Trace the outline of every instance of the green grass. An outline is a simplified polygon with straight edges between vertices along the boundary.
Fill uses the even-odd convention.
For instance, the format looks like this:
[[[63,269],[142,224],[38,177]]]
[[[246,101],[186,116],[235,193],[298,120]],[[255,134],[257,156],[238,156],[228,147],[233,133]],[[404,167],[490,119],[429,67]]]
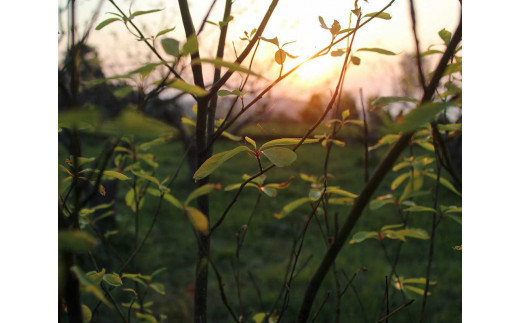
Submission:
[[[297,177],[287,189],[279,190],[277,198],[262,196],[242,249],[240,264],[243,308],[246,315],[261,312],[262,308],[246,272],[251,271],[260,286],[265,311],[270,309],[282,285],[294,235],[302,226],[310,211],[310,206],[299,208],[281,221],[272,216],[288,202],[308,194],[309,185],[298,177],[299,172],[318,175],[323,171],[324,149],[319,145],[304,145],[298,151],[298,159],[291,167],[274,169],[268,173],[266,183],[286,181],[291,175]],[[161,267],[169,269],[156,278],[166,286],[166,296],[150,291],[146,298],[154,301],[153,312],[166,314],[169,322],[191,322],[193,286],[195,274],[196,244],[190,225],[180,211],[164,203],[150,238],[137,258],[137,267],[127,271],[148,274]],[[390,268],[380,241],[369,240],[359,244],[344,246],[336,260],[336,268],[350,276],[361,266],[369,270],[358,274],[353,283],[363,305],[360,306],[353,288],[349,289],[341,300],[341,322],[364,322],[364,314],[370,322],[376,321],[384,292],[385,276],[389,274]],[[430,289],[432,293],[428,299],[427,316],[430,322],[461,322],[461,253],[453,251],[452,247],[461,244],[461,226],[448,218],[441,222],[436,235],[432,277],[438,283]],[[227,295],[232,306],[238,313],[238,300],[233,273],[236,246],[235,233],[247,222],[257,191],[247,187],[223,223],[212,237],[211,254],[223,278]],[[360,144],[349,143],[343,148],[334,146],[328,171],[336,178],[329,183],[352,192],[359,192],[363,186],[363,153]],[[300,273],[291,286],[290,306],[284,316],[284,322],[294,321],[307,284],[326,251],[325,243],[316,222],[312,221],[305,240],[301,262],[312,256],[309,263]],[[409,239],[402,247],[397,273],[405,277],[425,277],[429,241]],[[114,244],[123,255],[129,255],[133,247],[134,219],[131,211],[124,203],[124,195],[128,189],[126,185],[119,183],[116,218],[120,227],[120,234],[111,238]],[[254,174],[257,169],[256,161],[246,154],[241,154],[220,167],[211,177],[211,181],[225,185],[241,182],[242,173]],[[353,231],[374,231],[386,224],[400,223],[400,218],[394,205],[388,205],[376,211],[366,210]],[[182,158],[183,152],[181,144],[177,142],[152,148],[160,165],[156,178],[161,179],[173,173]],[[208,301],[210,322],[232,322],[221,300],[215,275],[211,272],[208,293]],[[313,314],[329,290],[331,294],[316,322],[333,322],[335,311],[335,291],[333,275],[329,273],[321,288],[312,312]],[[235,194],[221,190],[211,195],[211,222],[215,222]],[[182,200],[196,187],[184,165],[171,193]],[[418,294],[407,294],[416,301],[407,309],[394,316],[391,322],[417,321],[422,299]],[[141,224],[140,233],[144,232],[150,224],[158,199],[147,197],[143,208],[140,212]],[[98,260],[109,272],[116,270],[118,263],[106,247],[100,246],[95,250]],[[424,213],[411,213],[409,222],[411,227],[418,227],[430,231],[432,215]],[[460,198],[441,187],[440,200],[443,205],[460,205]],[[94,156],[104,147],[92,139],[83,146],[85,156]],[[402,294],[390,287],[391,308],[394,309],[404,303]],[[391,180],[397,176],[391,172],[377,191],[376,196],[389,193]],[[341,225],[349,211],[349,207],[332,206],[330,212],[336,212]],[[371,153],[370,170],[374,170],[387,147]],[[399,242],[385,240],[384,244],[392,258]],[[232,148],[236,144],[222,141],[217,143],[215,153]],[[417,199],[418,204],[431,206],[431,195]],[[86,272],[92,269],[87,259],[81,259],[81,265]],[[130,295],[115,292],[116,299],[128,301]],[[115,315],[102,308],[102,317],[110,316],[117,322]],[[425,179],[426,187],[433,187],[433,180]],[[60,163],[66,155],[60,145]],[[85,303],[91,307],[95,301],[87,297]],[[341,285],[345,287],[345,279],[341,276]]]

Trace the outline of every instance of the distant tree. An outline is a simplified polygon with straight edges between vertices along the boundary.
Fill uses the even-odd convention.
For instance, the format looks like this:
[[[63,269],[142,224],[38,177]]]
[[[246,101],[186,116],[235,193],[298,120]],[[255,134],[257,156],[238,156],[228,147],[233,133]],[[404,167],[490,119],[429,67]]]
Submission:
[[[318,119],[323,112],[323,108],[322,97],[319,93],[313,93],[310,98],[308,103],[305,106],[300,112],[299,115],[301,119],[304,123],[313,123],[317,119]]]

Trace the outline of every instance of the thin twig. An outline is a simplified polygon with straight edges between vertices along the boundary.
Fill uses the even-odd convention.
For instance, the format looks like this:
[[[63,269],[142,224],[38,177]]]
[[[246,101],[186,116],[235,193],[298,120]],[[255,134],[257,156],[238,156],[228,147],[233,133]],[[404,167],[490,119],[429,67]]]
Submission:
[[[388,322],[388,318],[392,316],[400,311],[405,308],[412,304],[415,300],[414,298],[406,303],[400,306],[400,307],[388,314],[377,322],[380,323],[384,321]]]

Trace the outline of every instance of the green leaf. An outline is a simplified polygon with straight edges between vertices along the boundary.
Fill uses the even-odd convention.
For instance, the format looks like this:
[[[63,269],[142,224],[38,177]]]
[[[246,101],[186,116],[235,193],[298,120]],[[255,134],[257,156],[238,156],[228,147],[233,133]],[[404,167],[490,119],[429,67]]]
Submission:
[[[242,140],[242,137],[238,136],[236,136],[226,131],[223,131],[221,135],[224,137],[225,137],[233,141],[235,141],[237,142]]]
[[[369,205],[370,210],[375,210],[380,208],[388,204],[394,204],[394,197],[390,194],[387,195],[379,197],[376,199],[371,201]]]
[[[237,63],[224,61],[220,59],[194,59],[191,64],[194,65],[204,63],[209,63],[214,65],[218,67],[225,67],[231,70],[244,73],[246,74],[250,74],[257,77],[263,78],[262,76],[248,69],[243,67],[238,64]]]
[[[281,49],[279,49],[279,50],[275,52],[275,56],[274,56],[276,63],[281,64],[279,65],[283,64],[287,56],[285,51]]]
[[[192,224],[195,229],[204,235],[208,235],[209,233],[209,223],[207,218],[202,212],[195,208],[191,207],[185,207],[185,211],[188,218]]]
[[[261,187],[260,190],[268,196],[271,197],[276,197],[277,195],[277,189],[276,189],[272,187],[264,186],[266,187]]]
[[[425,51],[421,53],[420,52],[420,57],[422,57],[434,54],[441,54],[445,53],[439,50],[436,50],[432,49],[430,50]],[[416,57],[415,54],[414,57]]]
[[[137,11],[131,14],[132,15],[128,18],[131,19],[137,16],[153,13],[158,12],[164,10],[162,9],[151,9],[153,10],[141,11]]]
[[[297,158],[296,153],[290,149],[282,147],[274,147],[262,151],[262,155],[263,154],[274,164],[278,167],[283,167],[291,165]]]
[[[372,238],[377,239],[378,237],[378,233],[376,232],[370,232],[360,231],[353,235],[352,239],[349,242],[349,244],[352,244],[359,243]]]
[[[100,30],[106,26],[116,21],[118,21],[121,19],[117,18],[109,18],[99,23],[95,28],[95,30]]]
[[[114,96],[118,99],[122,99],[126,97],[133,92],[133,87],[131,86],[124,86],[119,88],[113,92]]]
[[[440,184],[444,186],[459,196],[463,196],[462,195],[446,178],[442,177],[440,177],[440,181],[439,179]],[[424,175],[425,175],[435,180],[437,179],[437,175],[425,172]]]
[[[438,32],[438,33],[440,37],[444,42],[446,46],[448,46],[451,40],[452,33],[443,28],[443,29]]]
[[[91,271],[91,272],[85,274],[93,283],[97,285],[101,283],[105,274],[105,270],[104,268],[99,272],[95,271]]]
[[[130,180],[130,178],[123,174],[119,172],[115,171],[106,170],[103,172],[103,176],[110,177],[108,178],[113,178],[125,181],[128,180]]]
[[[105,298],[104,294],[101,290],[98,285],[95,284],[87,277],[85,275],[79,267],[75,266],[74,266],[69,269],[74,272],[80,283],[82,289],[84,293],[88,293],[92,294],[110,308],[112,308],[112,304]]]
[[[196,85],[189,84],[180,79],[175,79],[173,82],[168,84],[167,87],[170,88],[174,88],[182,91],[197,97],[201,97],[209,93],[208,92],[208,91]]]
[[[451,213],[462,213],[462,207],[452,206],[447,206],[441,205],[441,209],[442,213],[446,214]]]
[[[409,97],[391,96],[389,97],[380,97],[373,101],[372,104],[374,107],[379,108],[398,102],[407,102],[416,103],[419,101],[417,100]]]
[[[126,76],[129,76],[135,74],[139,74],[143,77],[145,77],[149,75],[157,66],[161,65],[161,63],[148,63],[126,74]]]
[[[199,187],[190,193],[186,200],[184,204],[188,206],[189,202],[201,196],[209,194],[221,188],[220,184],[206,184],[200,187]]]
[[[150,288],[157,292],[158,293],[162,295],[165,295],[165,288],[163,284],[161,283],[152,283],[151,285],[150,283]]]
[[[280,146],[289,146],[298,144],[301,140],[301,138],[279,138],[281,139],[276,139],[268,142],[262,145],[258,150],[262,150],[269,147]],[[319,139],[307,139],[302,143],[305,144],[315,143],[319,141]]]
[[[358,196],[358,195],[338,188],[332,187],[331,187],[327,189],[326,193],[329,194],[334,194],[342,196],[344,196],[352,198],[357,198]]]
[[[214,155],[205,161],[194,174],[193,177],[195,180],[199,180],[208,176],[212,173],[225,162],[237,154],[241,152],[251,150],[245,146],[240,146],[231,150],[222,152]]]
[[[392,134],[388,134],[381,138],[376,145],[369,147],[369,151],[376,149],[384,145],[391,144],[393,144],[400,136],[401,135]]]
[[[394,190],[400,186],[405,180],[411,176],[410,173],[405,173],[403,174],[402,174],[395,179],[394,180],[391,184],[391,189]]]
[[[425,230],[418,228],[406,228],[408,229],[404,229],[397,231],[400,234],[406,237],[409,237],[419,239],[426,240],[430,238],[428,234]]]
[[[390,20],[392,18],[391,15],[385,12],[380,12],[382,13],[376,12],[372,12],[374,13],[369,13],[363,16],[366,17],[374,17],[386,20]]]
[[[110,274],[105,274],[103,277],[103,281],[104,281],[108,284],[114,287],[118,287],[122,285],[123,283],[120,277],[117,273],[114,273]]]
[[[232,184],[225,187],[224,191],[230,191],[234,190],[239,189],[242,184],[243,183],[238,183],[236,184]],[[254,188],[259,189],[259,186],[256,184],[250,183],[250,182],[246,184],[245,187],[250,187]]]
[[[422,277],[420,278],[410,278],[402,280],[401,281],[402,284],[420,284],[425,285],[426,283],[426,278]],[[434,285],[438,283],[435,281],[430,280],[429,283],[430,285]]]
[[[399,131],[406,132],[413,131],[418,128],[429,122],[433,121],[438,114],[448,107],[457,104],[454,102],[428,102],[430,103],[423,104],[412,110],[407,114],[405,116],[403,121],[396,124],[395,129]]]
[[[182,50],[182,54],[185,55],[189,55],[197,52],[198,50],[198,43],[196,34],[194,34],[189,37],[188,38],[185,44],[183,45]]]
[[[155,37],[157,38],[165,34],[174,30],[175,30],[176,27],[174,25],[174,27],[162,30],[157,33]]]
[[[400,198],[400,202],[407,198],[410,198],[410,196],[421,189],[424,181],[423,178],[425,177],[420,173],[415,171],[413,181],[411,177],[410,179],[405,187],[402,194]]]
[[[165,38],[161,39],[161,44],[165,52],[170,55],[177,57],[180,56],[180,52],[179,47],[180,45],[178,41],[172,38]]]
[[[351,61],[353,64],[358,66],[359,64],[360,66],[361,60],[359,57],[355,56],[351,56]]]
[[[404,224],[402,223],[400,224],[386,225],[381,228],[380,231],[383,232],[389,230],[403,227]]]
[[[304,204],[311,201],[311,199],[307,197],[302,197],[304,198],[301,198],[291,202],[283,207],[281,212],[279,213],[275,213],[274,216],[279,219],[283,218],[289,214],[295,209]]]
[[[415,141],[416,144],[420,146],[426,150],[434,152],[435,150],[435,148],[433,144],[429,142],[421,141]]]
[[[311,201],[316,201],[320,199],[322,195],[322,189],[314,188],[309,191],[309,195],[308,196]]]
[[[89,307],[83,304],[82,305],[82,310],[83,322],[86,323],[90,322],[92,318],[92,313]]]
[[[245,140],[253,146],[255,150],[257,149],[257,145],[255,141],[247,136],[246,135]]]
[[[379,48],[361,48],[356,51],[358,52],[362,51],[373,52],[385,55],[397,55],[397,54],[391,51]]]
[[[157,321],[155,317],[153,315],[149,314],[145,314],[140,312],[136,312],[136,315],[141,321],[142,322],[157,323]]]
[[[275,37],[271,39],[270,39],[263,37],[259,37],[263,40],[270,43],[274,44],[275,46],[279,47],[279,42],[277,38],[278,37]]]
[[[171,204],[177,208],[182,209],[183,209],[183,205],[182,204],[179,200],[169,193],[166,193],[165,191],[163,198]],[[153,196],[158,197],[160,197],[162,193],[162,192],[157,189],[152,188],[148,188],[146,192]]]
[[[256,313],[252,318],[255,323],[261,323],[263,322],[265,317],[266,317],[266,313],[260,312],[262,313]]]
[[[60,230],[58,233],[58,249],[75,253],[86,253],[96,245],[96,240],[92,236],[85,232],[77,230]]]
[[[420,206],[416,205],[405,209],[402,211],[409,212],[425,212],[438,213],[436,210],[430,207]]]

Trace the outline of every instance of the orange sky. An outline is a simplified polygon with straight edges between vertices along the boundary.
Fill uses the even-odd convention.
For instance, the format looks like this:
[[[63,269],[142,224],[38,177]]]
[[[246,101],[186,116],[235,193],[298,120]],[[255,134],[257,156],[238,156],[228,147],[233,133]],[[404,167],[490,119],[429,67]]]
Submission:
[[[330,39],[330,33],[320,27],[318,16],[322,16],[329,27],[334,19],[338,20],[343,28],[347,28],[350,9],[355,1],[333,0],[281,0],[278,5],[263,35],[268,38],[277,36],[281,43],[292,41],[297,41],[285,48],[289,53],[300,56],[296,59],[287,59],[285,70],[327,45]],[[375,19],[358,32],[353,48],[370,47],[380,47],[399,53],[413,50],[413,40],[410,27],[409,2],[405,0],[398,0],[386,11],[393,16],[391,20]],[[105,66],[105,73],[109,75],[123,72],[136,67],[137,62],[147,62],[149,51],[143,44],[135,41],[126,31],[122,24],[115,23],[99,31],[93,31],[89,42],[96,47]],[[359,53],[362,60],[361,66],[352,66],[348,73],[345,88],[357,91],[362,86],[366,95],[379,94],[391,94],[393,90],[393,83],[398,72],[396,66],[402,55],[386,56],[370,53]],[[312,92],[320,90],[325,93],[335,85],[343,59],[327,56],[308,63],[277,87],[274,91],[273,95],[290,94],[301,94],[306,101]],[[415,0],[421,44],[424,49],[429,45],[442,43],[437,33],[440,29],[454,30],[458,22],[460,6],[457,0]],[[168,1],[150,1],[139,0],[133,1],[132,10],[145,10],[164,7],[164,11],[136,18],[135,22],[151,35],[164,28],[176,26],[176,30],[167,35],[181,41],[185,39],[177,2],[172,0]],[[235,0],[232,13],[235,19],[231,22],[228,33],[228,41],[234,40],[238,51],[245,46],[246,42],[239,40],[245,30],[250,30],[258,26],[270,1]],[[279,69],[278,64],[271,64],[276,49],[274,45],[261,43],[253,70],[273,81],[277,76]],[[202,57],[210,57],[214,55],[218,34],[218,26],[207,25],[199,40]],[[212,0],[189,1],[195,26],[199,26]],[[98,1],[78,1],[79,22],[84,22],[90,15]],[[359,0],[363,13],[377,12],[389,2],[381,0],[370,0],[369,3]],[[225,0],[218,0],[209,20],[217,22],[221,19]],[[115,10],[107,0],[98,21],[111,17],[106,12]],[[232,44],[228,42],[226,49],[227,60],[234,60]],[[124,10],[128,10],[131,1],[119,0],[115,2]],[[211,66],[204,66],[208,73],[207,80],[212,76]],[[344,43],[339,47],[345,47]]]

